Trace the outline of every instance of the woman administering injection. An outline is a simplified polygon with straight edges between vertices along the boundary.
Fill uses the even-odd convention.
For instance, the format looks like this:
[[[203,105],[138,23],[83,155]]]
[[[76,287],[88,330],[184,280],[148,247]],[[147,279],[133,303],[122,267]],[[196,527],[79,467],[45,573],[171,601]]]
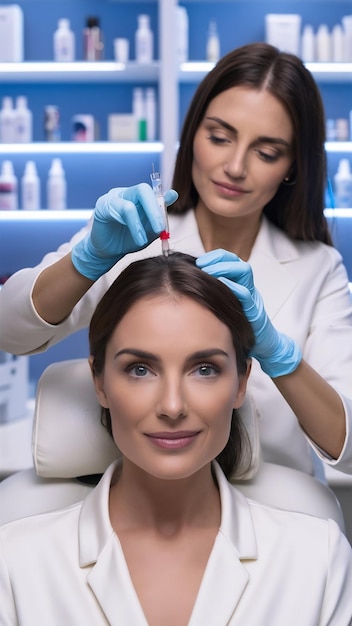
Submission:
[[[265,44],[252,44],[233,51],[220,60],[198,87],[185,120],[176,162],[173,184],[179,195],[178,201],[169,208],[170,247],[201,258],[201,266],[236,282],[249,313],[261,301],[262,314],[257,324],[257,346],[249,388],[255,398],[264,459],[314,474],[311,446],[322,460],[352,474],[352,311],[347,274],[340,255],[332,245],[324,212],[324,194],[326,178],[325,139],[325,118],[320,94],[314,79],[297,57],[283,53]],[[0,348],[15,353],[27,353],[44,350],[80,328],[88,326],[97,302],[121,270],[135,258],[160,253],[159,233],[166,227],[151,185],[142,184],[128,189],[114,189],[98,200],[91,224],[56,252],[47,255],[37,267],[24,269],[8,280],[0,294]],[[285,347],[271,344],[272,327],[292,340]],[[176,193],[166,192],[165,200],[168,206],[176,199]],[[262,369],[264,355],[275,367]],[[214,249],[225,249],[227,253],[212,255]],[[263,340],[269,353],[263,355]],[[291,359],[290,369],[284,362]]]

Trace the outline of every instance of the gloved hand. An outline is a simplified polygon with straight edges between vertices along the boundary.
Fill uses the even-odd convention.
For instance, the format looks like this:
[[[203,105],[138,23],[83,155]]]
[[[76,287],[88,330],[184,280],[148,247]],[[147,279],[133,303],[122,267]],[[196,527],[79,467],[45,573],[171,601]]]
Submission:
[[[73,247],[71,254],[72,263],[79,273],[94,281],[111,269],[120,259],[128,253],[136,251],[145,247],[153,241],[165,227],[165,218],[159,207],[152,188],[146,182],[127,188],[114,188],[97,200],[91,231]],[[167,206],[176,201],[178,194],[173,190],[169,190],[164,194],[164,199]]]
[[[262,298],[254,285],[252,270],[249,264],[243,261],[236,255],[222,249],[218,249],[205,254],[198,258],[196,262],[197,266],[211,275],[220,279],[237,297],[241,303],[245,314],[252,327],[255,337],[255,344],[250,355],[258,360],[263,371],[272,378],[282,376],[293,372],[298,366],[302,359],[302,355],[298,344],[286,335],[277,331],[272,324],[265,310]]]

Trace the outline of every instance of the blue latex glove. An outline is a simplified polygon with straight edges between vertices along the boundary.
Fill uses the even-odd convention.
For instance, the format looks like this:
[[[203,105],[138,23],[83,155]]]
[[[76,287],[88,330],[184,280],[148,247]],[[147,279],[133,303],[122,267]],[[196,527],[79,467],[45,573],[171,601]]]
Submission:
[[[263,371],[272,378],[282,376],[293,372],[298,366],[302,358],[300,349],[296,342],[284,334],[277,331],[272,324],[265,310],[262,298],[254,285],[251,266],[234,254],[224,250],[218,249],[205,254],[197,259],[196,264],[203,270],[215,277],[219,278],[237,297],[241,303],[245,314],[252,327],[256,340],[251,355],[258,360]]]
[[[128,253],[137,251],[145,247],[155,240],[165,227],[165,218],[160,209],[151,186],[145,183],[127,188],[115,188],[99,198],[96,204],[91,231],[73,247],[71,254],[72,263],[79,273],[94,281],[111,269],[120,259]],[[169,190],[164,194],[165,205],[170,205],[177,199],[178,195],[174,190]]]

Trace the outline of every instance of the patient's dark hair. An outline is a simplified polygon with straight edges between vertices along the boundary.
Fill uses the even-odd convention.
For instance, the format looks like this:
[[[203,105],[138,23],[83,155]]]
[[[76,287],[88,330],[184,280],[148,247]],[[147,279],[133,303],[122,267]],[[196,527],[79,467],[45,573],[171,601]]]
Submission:
[[[240,303],[233,293],[219,280],[209,275],[196,266],[194,257],[176,252],[166,257],[160,256],[139,260],[130,264],[116,279],[99,302],[92,317],[89,330],[89,343],[92,360],[92,371],[96,377],[104,372],[106,348],[115,328],[133,305],[142,298],[165,294],[185,296],[195,301],[210,311],[229,328],[236,354],[237,367],[239,376],[246,374],[250,350],[254,344],[254,335],[250,324],[244,314]],[[223,451],[216,458],[228,478],[238,472],[244,472],[250,463],[250,447],[248,437],[238,414],[234,409],[229,439]],[[103,409],[103,423],[112,435],[110,414],[108,409]]]

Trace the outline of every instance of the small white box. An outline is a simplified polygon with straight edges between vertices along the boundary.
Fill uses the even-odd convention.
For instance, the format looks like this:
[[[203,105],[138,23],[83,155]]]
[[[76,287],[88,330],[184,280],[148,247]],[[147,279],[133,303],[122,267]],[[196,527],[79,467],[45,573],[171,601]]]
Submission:
[[[136,116],[132,114],[109,114],[108,117],[108,140],[116,142],[123,141],[138,141],[138,120]]]
[[[23,13],[21,7],[15,4],[13,5],[0,5],[0,62],[23,62],[23,50],[24,46],[23,37]]]
[[[298,56],[300,52],[301,16],[298,14],[267,14],[265,17],[265,34],[266,42],[278,48],[282,51],[294,54]]]

